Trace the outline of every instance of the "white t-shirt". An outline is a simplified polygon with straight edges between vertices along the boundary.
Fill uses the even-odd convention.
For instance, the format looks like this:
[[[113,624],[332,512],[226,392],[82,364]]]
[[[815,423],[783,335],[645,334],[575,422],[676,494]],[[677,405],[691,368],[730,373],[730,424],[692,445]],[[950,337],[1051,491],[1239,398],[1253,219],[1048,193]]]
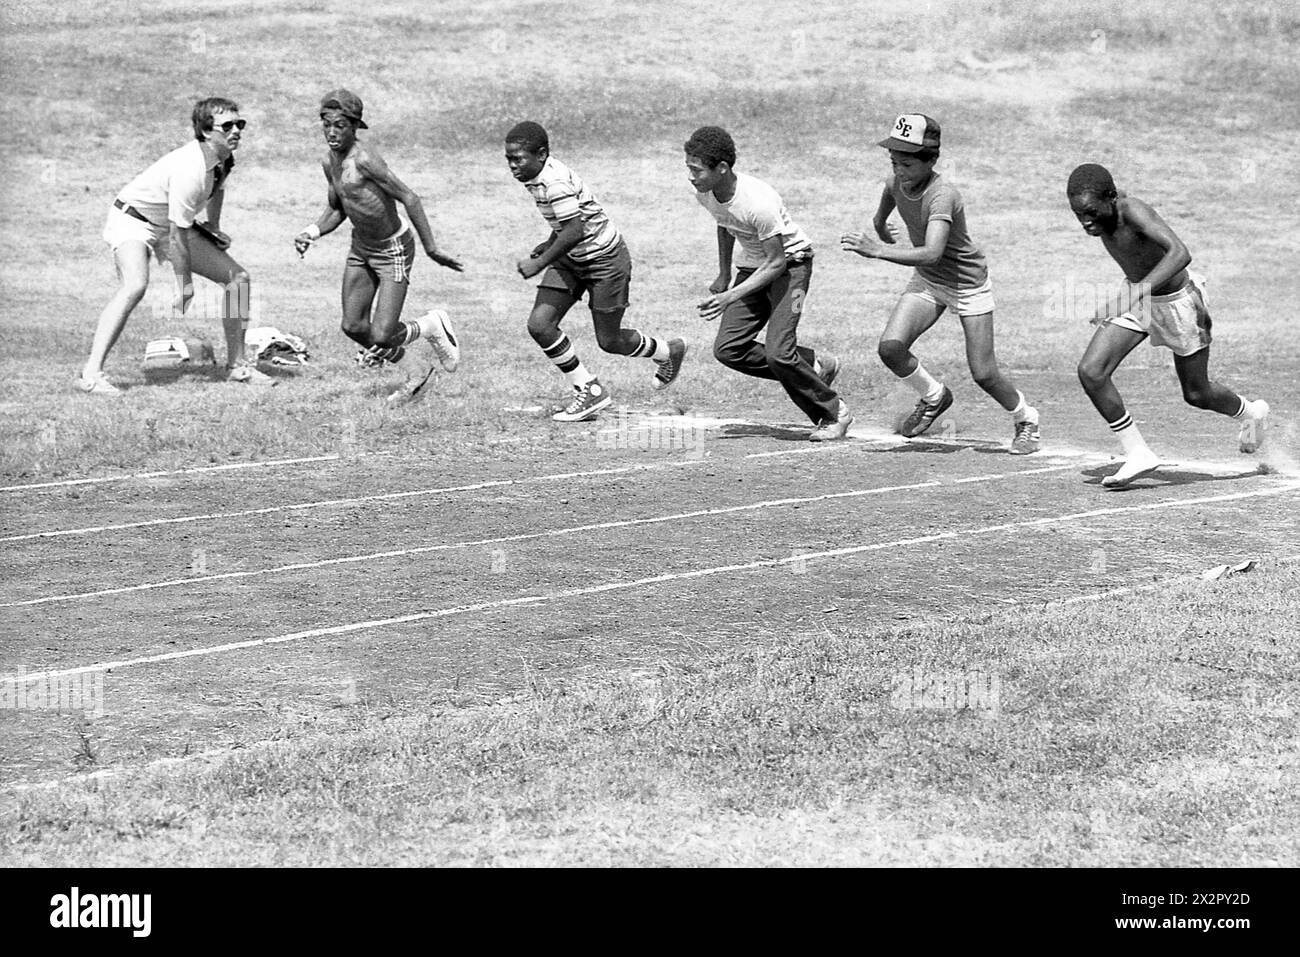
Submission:
[[[156,226],[165,226],[170,222],[184,228],[191,227],[199,213],[203,211],[221,179],[219,173],[224,164],[212,149],[195,139],[185,145],[169,152],[141,173],[119,192],[117,199],[137,210]]]
[[[711,192],[696,193],[697,199],[711,214],[718,223],[736,238],[741,250],[733,263],[737,268],[757,268],[767,259],[762,248],[763,241],[781,234],[787,260],[811,248],[811,243],[800,227],[793,223],[779,194],[767,184],[745,173],[737,173],[736,192],[728,202],[720,203]]]

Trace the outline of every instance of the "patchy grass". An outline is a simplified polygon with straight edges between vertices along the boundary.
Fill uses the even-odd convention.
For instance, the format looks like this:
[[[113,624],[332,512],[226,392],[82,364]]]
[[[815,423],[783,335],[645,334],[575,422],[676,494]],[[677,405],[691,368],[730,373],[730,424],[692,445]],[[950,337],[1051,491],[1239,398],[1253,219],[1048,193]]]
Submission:
[[[1300,185],[1286,152],[1300,124],[1291,96],[1298,69],[1286,45],[1300,14],[1257,3],[1037,5],[993,0],[975,4],[935,3],[924,37],[912,35],[909,3],[845,9],[774,36],[747,29],[761,10],[720,11],[715,31],[677,30],[692,17],[690,5],[529,4],[527,8],[383,3],[362,14],[340,2],[250,3],[238,18],[220,6],[161,5],[143,20],[134,4],[6,6],[0,74],[8,92],[0,111],[15,135],[0,145],[0,158],[36,188],[2,187],[6,216],[0,224],[5,435],[0,475],[14,481],[239,459],[330,453],[351,435],[363,446],[417,448],[432,440],[470,443],[513,426],[509,408],[561,402],[565,388],[522,330],[533,289],[513,275],[512,260],[544,235],[544,227],[499,156],[503,129],[528,116],[551,127],[556,151],[587,178],[628,237],[637,266],[629,323],[657,334],[689,336],[699,347],[673,400],[683,409],[785,408],[764,384],[716,372],[705,348],[713,330],[692,317],[714,268],[713,229],[684,182],[679,145],[697,124],[721,121],[736,131],[744,168],[773,181],[820,251],[805,323],[807,340],[844,358],[851,396],[871,402],[896,387],[874,356],[874,340],[906,278],[906,270],[839,254],[838,235],[868,218],[887,162],[873,141],[899,109],[926,109],[945,122],[945,168],[967,196],[974,233],[988,251],[998,291],[1001,361],[1012,370],[1069,372],[1091,329],[1051,318],[1042,305],[1065,277],[1108,284],[1119,276],[1097,245],[1079,234],[1061,195],[1067,171],[1086,159],[1111,163],[1121,183],[1165,211],[1216,284],[1216,327],[1230,337],[1227,360],[1245,369],[1281,328],[1269,305],[1286,297],[1257,279],[1288,276],[1293,242],[1256,243],[1268,206],[1253,210],[1255,192],[1290,196]],[[109,373],[131,390],[116,410],[72,394],[69,386],[114,279],[98,230],[111,194],[154,156],[182,141],[190,101],[210,89],[230,49],[241,63],[225,84],[252,119],[225,214],[237,256],[253,273],[254,320],[306,336],[317,359],[313,369],[264,396],[250,396],[199,371],[170,385],[147,385],[138,368],[145,340],[164,334],[201,335],[223,349],[208,293],[185,321],[168,317],[169,272],[155,268],[153,290],[110,359]],[[356,371],[336,316],[345,238],[331,237],[299,262],[289,239],[322,205],[316,94],[342,82],[363,93],[373,140],[425,198],[443,242],[470,265],[463,278],[419,264],[408,310],[444,304],[460,322],[466,362],[427,405],[398,414],[377,407],[391,381]],[[599,354],[580,306],[567,325],[586,360],[630,407],[656,403],[643,365]],[[924,341],[928,367],[963,374],[961,337],[945,324]],[[539,45],[531,23],[546,14],[571,21],[557,52]],[[1242,135],[1266,124],[1273,150],[1241,152]],[[355,31],[365,41],[340,57],[320,39]],[[972,49],[996,68],[962,64]],[[86,87],[87,68],[113,83]],[[1093,29],[1106,31],[1104,50],[1089,38]],[[105,118],[87,134],[86,116]]]
[[[1213,583],[1191,582],[1092,604],[887,629],[770,638],[747,650],[705,657],[691,667],[567,684],[534,683],[529,693],[485,707],[432,713],[357,703],[349,728],[328,735],[287,728],[282,739],[248,752],[4,796],[0,863],[43,866],[432,864],[437,865],[637,865],[1294,866],[1300,862],[1300,821],[1290,797],[1300,780],[1297,709],[1300,698],[1300,566],[1293,564]]]

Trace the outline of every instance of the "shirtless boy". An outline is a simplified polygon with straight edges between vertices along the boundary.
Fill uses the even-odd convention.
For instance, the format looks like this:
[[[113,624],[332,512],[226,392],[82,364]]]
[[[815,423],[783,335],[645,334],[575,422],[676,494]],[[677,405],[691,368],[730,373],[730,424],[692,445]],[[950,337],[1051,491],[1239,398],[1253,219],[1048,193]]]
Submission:
[[[1118,471],[1102,480],[1107,487],[1122,487],[1158,468],[1160,463],[1139,432],[1111,378],[1121,361],[1149,335],[1152,344],[1170,347],[1185,401],[1194,407],[1211,410],[1240,421],[1239,451],[1252,454],[1262,446],[1269,404],[1262,400],[1250,401],[1208,377],[1211,322],[1200,277],[1187,268],[1192,259],[1185,245],[1149,204],[1118,191],[1109,171],[1095,163],[1078,166],[1068,178],[1067,193],[1071,208],[1086,233],[1100,237],[1106,250],[1122,269],[1128,282],[1114,301],[1099,308],[1096,320],[1100,323],[1078,366],[1079,382],[1120,442],[1126,459]]]
[[[401,203],[427,255],[438,265],[460,272],[463,264],[438,248],[419,196],[389,168],[376,148],[357,139],[358,130],[366,129],[361,98],[343,88],[328,93],[321,101],[320,116],[329,153],[321,162],[328,185],[328,205],[317,221],[298,233],[293,243],[301,256],[313,243],[348,220],[352,223],[352,240],[342,282],[343,332],[360,346],[356,361],[365,367],[380,367],[386,362],[401,363],[407,384],[390,397],[391,402],[418,398],[433,371],[435,358],[450,372],[459,362],[459,345],[446,313],[435,309],[416,321],[400,319],[415,255],[415,239],[398,214],[396,203]]]

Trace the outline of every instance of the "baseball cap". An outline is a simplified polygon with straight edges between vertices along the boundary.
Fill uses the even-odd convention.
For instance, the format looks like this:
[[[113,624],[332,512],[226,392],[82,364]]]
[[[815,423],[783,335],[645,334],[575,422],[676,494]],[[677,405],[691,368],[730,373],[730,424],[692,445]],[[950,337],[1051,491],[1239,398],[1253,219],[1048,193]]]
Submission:
[[[322,113],[327,110],[336,110],[356,122],[359,129],[368,129],[367,124],[362,120],[363,108],[362,100],[352,92],[342,87],[327,94],[322,98],[320,106]]]
[[[885,139],[880,141],[878,145],[887,149],[911,153],[919,152],[923,149],[938,149],[940,145],[940,125],[936,120],[923,114],[903,114],[898,116],[891,130],[891,135]]]

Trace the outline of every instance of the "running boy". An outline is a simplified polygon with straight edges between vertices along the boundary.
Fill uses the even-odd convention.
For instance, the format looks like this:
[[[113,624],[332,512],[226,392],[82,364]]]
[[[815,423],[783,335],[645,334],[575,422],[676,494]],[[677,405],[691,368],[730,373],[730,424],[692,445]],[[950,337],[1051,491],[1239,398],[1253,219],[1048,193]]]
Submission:
[[[597,342],[604,352],[653,360],[657,367],[652,384],[657,391],[670,387],[678,378],[688,346],[683,339],[654,338],[620,325],[628,305],[632,263],[628,247],[590,190],[572,170],[549,154],[549,135],[538,123],[525,121],[512,126],[505,139],[505,156],[513,177],[525,186],[551,230],[551,235],[517,263],[517,271],[526,280],[544,272],[527,324],[529,333],[548,358],[563,374],[575,393],[567,407],[551,416],[556,421],[575,422],[591,419],[613,402],[609,391],[584,366],[560,324],[571,307],[587,292]]]
[[[934,170],[940,151],[941,130],[936,120],[922,114],[907,114],[897,117],[890,136],[877,144],[889,151],[892,173],[886,182],[872,223],[879,242],[860,231],[843,235],[842,248],[862,256],[915,267],[911,279],[895,307],[877,346],[882,362],[919,395],[919,402],[897,430],[907,437],[922,435],[953,403],[952,391],[926,371],[910,348],[949,309],[955,312],[962,324],[968,364],[974,381],[1012,415],[1014,430],[1010,453],[1029,454],[1040,449],[1039,414],[999,369],[994,350],[993,297],[984,254],[968,235],[964,204],[958,191]],[[906,226],[913,248],[890,248],[897,242],[886,220],[896,208]]]
[[[419,398],[437,360],[450,372],[459,362],[459,347],[445,311],[433,310],[419,320],[400,320],[415,255],[414,237],[399,216],[395,204],[402,203],[427,255],[438,264],[460,273],[463,264],[438,249],[419,196],[392,172],[376,149],[357,140],[357,131],[365,128],[362,99],[344,88],[328,93],[321,101],[320,116],[329,152],[321,164],[328,184],[327,205],[319,219],[295,236],[294,245],[301,257],[314,242],[350,219],[353,234],[342,282],[342,331],[360,346],[356,362],[364,367],[379,368],[386,362],[400,363],[406,375],[406,385],[388,397],[392,402]]]
[[[1212,410],[1240,421],[1239,451],[1252,454],[1262,446],[1269,406],[1263,399],[1250,401],[1208,378],[1211,324],[1200,277],[1187,269],[1192,257],[1182,242],[1150,205],[1118,192],[1109,171],[1096,164],[1083,164],[1070,173],[1066,192],[1072,211],[1088,235],[1101,237],[1105,249],[1122,269],[1128,282],[1114,303],[1101,306],[1095,320],[1100,323],[1079,364],[1077,372],[1085,392],[1120,441],[1126,461],[1117,472],[1103,479],[1104,486],[1122,487],[1158,468],[1160,463],[1141,436],[1111,378],[1121,361],[1149,335],[1152,344],[1170,347],[1185,401],[1194,407]]]
[[[814,422],[811,441],[843,440],[852,421],[848,408],[832,387],[840,363],[829,355],[819,360],[812,349],[797,344],[797,329],[812,270],[813,249],[807,236],[790,218],[782,199],[771,186],[749,175],[735,172],[736,150],[731,135],[721,127],[707,126],[697,129],[684,145],[688,176],[700,201],[717,223],[719,274],[708,289],[712,295],[697,306],[705,320],[720,319],[713,352],[720,363],[748,376],[779,381],[793,402]],[[732,280],[733,250],[738,240],[741,247],[734,284]],[[765,343],[755,341],[766,325]]]

